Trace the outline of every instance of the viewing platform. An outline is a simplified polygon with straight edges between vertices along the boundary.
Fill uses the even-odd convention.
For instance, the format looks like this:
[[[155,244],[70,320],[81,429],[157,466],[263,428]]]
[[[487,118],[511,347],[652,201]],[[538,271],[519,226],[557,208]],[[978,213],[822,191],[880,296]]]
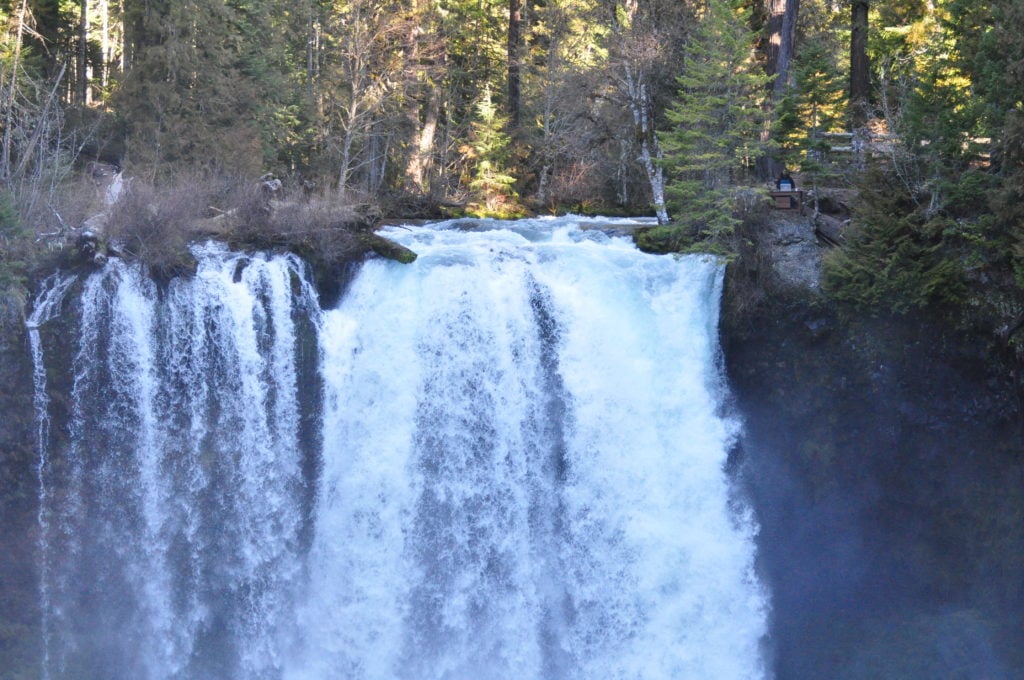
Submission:
[[[791,189],[793,190],[772,190],[770,193],[775,209],[782,210],[799,210],[800,214],[804,213],[803,201],[804,199],[804,194],[803,190]]]
[[[800,214],[804,213],[803,205],[804,191],[797,189],[795,182],[788,172],[784,172],[782,176],[775,182],[775,188],[770,193],[775,209],[782,210],[799,210]]]

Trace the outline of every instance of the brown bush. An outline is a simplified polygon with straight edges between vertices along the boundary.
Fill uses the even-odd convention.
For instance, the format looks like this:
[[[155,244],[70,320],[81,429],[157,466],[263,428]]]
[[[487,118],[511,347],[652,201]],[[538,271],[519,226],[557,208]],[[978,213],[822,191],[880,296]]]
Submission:
[[[114,253],[143,262],[158,276],[167,277],[191,270],[192,260],[187,246],[198,234],[197,225],[204,216],[213,197],[210,185],[194,181],[179,181],[169,186],[158,187],[139,181],[131,183],[120,199],[109,211],[103,225],[103,235]]]
[[[187,248],[190,243],[208,238],[222,240],[239,249],[288,250],[321,262],[334,262],[358,258],[367,249],[358,233],[370,229],[376,218],[375,210],[367,206],[354,207],[321,197],[308,197],[299,192],[293,197],[273,182],[201,176],[179,178],[157,186],[134,180],[106,217],[104,234],[113,252],[144,262],[158,276],[171,276],[189,271],[194,264]]]
[[[297,252],[305,256],[334,260],[358,256],[362,252],[358,234],[371,228],[376,218],[376,211],[367,206],[356,206],[345,204],[327,197],[290,196],[282,191],[268,192],[263,183],[249,184],[239,191],[233,200],[234,208],[231,216],[234,227],[230,241],[239,248],[282,248]]]

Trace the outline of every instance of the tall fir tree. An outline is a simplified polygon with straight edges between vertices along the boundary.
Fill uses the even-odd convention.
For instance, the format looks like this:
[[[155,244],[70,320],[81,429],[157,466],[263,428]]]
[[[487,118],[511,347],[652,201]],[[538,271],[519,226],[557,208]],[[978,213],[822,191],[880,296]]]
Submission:
[[[777,110],[777,137],[780,144],[779,154],[788,169],[798,168],[812,187],[830,175],[833,169],[828,160],[830,145],[824,134],[844,129],[845,98],[844,85],[834,53],[823,36],[819,39],[808,40],[798,53],[793,66],[793,85],[786,90]]]
[[[748,29],[747,12],[729,0],[708,0],[692,38],[685,46],[683,72],[677,79],[678,93],[665,115],[672,127],[659,135],[665,154],[664,162],[668,177],[667,192],[677,225],[684,227],[684,236],[693,239],[720,239],[731,233],[737,223],[734,213],[735,186],[763,151],[766,143],[759,138],[764,116],[762,102],[770,77],[754,66],[752,50],[756,35]]]
[[[482,214],[493,215],[504,215],[516,211],[512,203],[517,197],[514,190],[515,178],[507,171],[511,153],[511,138],[507,132],[508,118],[499,114],[497,107],[492,100],[490,89],[486,88],[478,106],[478,118],[473,124],[473,138],[471,155],[474,161],[473,177],[469,187],[483,200],[485,208]]]
[[[129,70],[115,102],[126,123],[130,145],[129,160],[157,175],[187,167],[229,174],[258,174],[263,162],[259,130],[255,122],[259,96],[254,81],[244,72],[237,9],[220,0],[185,0],[173,3],[166,0],[158,3],[129,2],[125,8],[130,57]]]

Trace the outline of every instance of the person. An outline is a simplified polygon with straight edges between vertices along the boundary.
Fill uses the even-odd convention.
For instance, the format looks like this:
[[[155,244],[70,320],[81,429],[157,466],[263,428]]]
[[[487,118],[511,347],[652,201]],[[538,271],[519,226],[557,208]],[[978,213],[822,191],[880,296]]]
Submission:
[[[780,176],[776,181],[776,189],[779,191],[795,191],[795,183],[790,175],[788,170],[783,170]]]

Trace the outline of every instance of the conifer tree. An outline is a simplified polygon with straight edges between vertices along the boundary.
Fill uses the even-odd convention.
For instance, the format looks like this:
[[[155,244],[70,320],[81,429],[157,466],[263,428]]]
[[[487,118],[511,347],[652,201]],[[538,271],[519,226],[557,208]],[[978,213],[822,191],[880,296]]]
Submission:
[[[781,156],[787,167],[798,167],[813,188],[830,170],[826,155],[830,147],[822,134],[843,129],[845,91],[835,58],[835,53],[824,39],[812,39],[805,43],[796,58],[793,70],[793,87],[787,90],[778,108],[778,135],[782,148]]]
[[[508,203],[516,197],[513,187],[516,180],[507,170],[511,152],[510,148],[511,140],[507,132],[508,119],[498,114],[497,108],[491,97],[490,89],[486,88],[477,107],[478,119],[472,126],[473,131],[472,154],[475,161],[474,175],[469,187],[483,198],[487,214],[498,214],[506,212]]]
[[[128,126],[130,149],[129,160],[146,167],[155,175],[172,168],[199,167],[229,174],[258,174],[263,161],[258,128],[254,122],[259,97],[252,79],[243,72],[237,9],[220,0],[184,0],[149,5],[135,1],[125,7],[131,62],[116,102]]]
[[[737,222],[733,214],[734,186],[763,150],[764,142],[760,141],[763,111],[761,105],[769,77],[753,66],[752,52],[755,36],[747,27],[746,13],[728,0],[708,0],[692,38],[685,47],[683,72],[677,79],[679,89],[676,98],[665,114],[672,127],[660,135],[668,177],[667,191],[677,224],[683,225],[691,238],[720,238],[731,232]]]

